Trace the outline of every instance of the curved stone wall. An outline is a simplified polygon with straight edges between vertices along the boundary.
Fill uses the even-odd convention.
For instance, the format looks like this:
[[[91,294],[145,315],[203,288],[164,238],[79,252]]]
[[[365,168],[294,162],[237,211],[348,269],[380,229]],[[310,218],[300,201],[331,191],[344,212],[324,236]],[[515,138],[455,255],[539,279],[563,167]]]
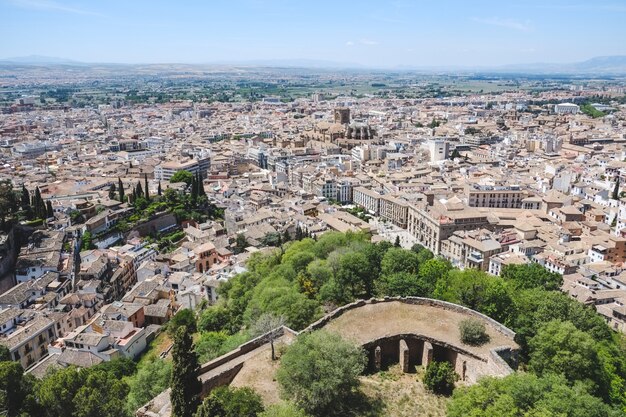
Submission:
[[[323,327],[330,321],[335,319],[348,311],[370,304],[376,304],[390,302],[398,302],[416,305],[425,305],[438,307],[483,320],[488,323],[498,331],[512,339],[515,337],[515,332],[493,319],[483,314],[476,311],[460,305],[440,300],[420,297],[387,297],[380,299],[373,298],[368,300],[359,300],[336,309],[312,324],[300,332],[302,333],[319,329]]]

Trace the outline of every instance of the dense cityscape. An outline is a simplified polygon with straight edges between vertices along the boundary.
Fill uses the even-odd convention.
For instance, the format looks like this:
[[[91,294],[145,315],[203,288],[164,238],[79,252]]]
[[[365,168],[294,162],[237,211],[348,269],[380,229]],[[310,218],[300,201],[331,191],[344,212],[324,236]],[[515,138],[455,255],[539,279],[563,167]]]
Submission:
[[[461,70],[383,69],[324,63],[98,64],[34,56],[0,60],[0,415],[62,417],[236,417],[407,416],[614,417],[626,415],[626,57],[601,57],[557,67],[499,67]],[[24,5],[79,15],[92,13],[51,2]],[[348,41],[345,47],[378,45],[372,40]]]

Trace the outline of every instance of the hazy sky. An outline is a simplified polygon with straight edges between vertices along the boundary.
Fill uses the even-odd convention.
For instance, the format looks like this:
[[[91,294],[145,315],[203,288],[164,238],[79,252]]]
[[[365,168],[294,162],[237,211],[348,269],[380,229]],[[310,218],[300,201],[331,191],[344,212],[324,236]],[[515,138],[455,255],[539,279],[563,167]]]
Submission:
[[[327,60],[379,67],[408,66],[450,66],[497,65],[542,62],[573,62],[603,55],[626,55],[626,0],[502,0],[498,1],[408,0],[387,1],[303,0],[91,0],[0,0],[0,58],[30,55],[45,55],[89,62],[160,63],[170,62],[201,63],[232,61],[287,59]]]

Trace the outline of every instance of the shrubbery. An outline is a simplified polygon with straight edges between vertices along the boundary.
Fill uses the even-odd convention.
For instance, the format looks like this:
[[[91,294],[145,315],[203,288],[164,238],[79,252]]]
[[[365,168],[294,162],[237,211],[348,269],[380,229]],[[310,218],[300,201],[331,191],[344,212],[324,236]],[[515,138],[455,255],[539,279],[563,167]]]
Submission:
[[[452,366],[449,362],[442,362],[432,361],[427,367],[423,382],[427,389],[437,394],[444,395],[450,395],[454,389],[454,384],[457,376]]]
[[[488,342],[490,338],[486,331],[485,324],[481,321],[477,319],[468,318],[470,319],[465,319],[460,322],[459,327],[461,341],[465,344],[475,346],[479,346]]]

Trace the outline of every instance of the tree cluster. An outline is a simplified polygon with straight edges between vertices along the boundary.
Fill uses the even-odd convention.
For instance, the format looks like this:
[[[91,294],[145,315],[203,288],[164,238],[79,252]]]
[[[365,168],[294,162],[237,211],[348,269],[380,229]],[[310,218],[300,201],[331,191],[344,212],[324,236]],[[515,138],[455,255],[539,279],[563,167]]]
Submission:
[[[371,244],[367,236],[356,233],[326,233],[316,241],[307,238],[289,243],[282,250],[265,255],[253,255],[248,264],[248,271],[235,277],[220,287],[221,303],[208,309],[211,319],[206,318],[207,328],[214,332],[226,332],[228,338],[253,324],[255,319],[265,312],[284,316],[288,327],[302,329],[321,316],[323,311],[362,298],[377,296],[421,296],[435,298],[463,305],[485,314],[506,325],[516,332],[516,342],[521,346],[520,359],[522,367],[541,377],[557,374],[564,377],[571,388],[579,382],[588,388],[588,393],[609,405],[626,405],[626,349],[622,338],[613,332],[595,311],[560,292],[561,276],[550,272],[536,264],[505,266],[501,277],[491,276],[475,269],[458,270],[442,259],[433,257],[429,251],[417,244],[409,251],[385,242]],[[462,330],[471,344],[483,337],[481,329]],[[576,337],[575,345],[568,345],[560,336]]]
[[[0,409],[7,417],[20,416],[68,417],[108,417],[131,416],[126,408],[125,399],[129,391],[129,385],[122,379],[131,375],[135,370],[135,363],[126,359],[118,359],[86,369],[77,368],[72,366],[61,369],[53,369],[43,379],[38,380],[29,374],[24,374],[21,366],[18,362],[4,361],[0,362],[0,392],[6,395],[0,395]]]
[[[302,335],[287,350],[281,359],[281,365],[276,376],[282,390],[282,395],[307,413],[317,416],[340,415],[342,403],[354,393],[359,383],[358,377],[364,370],[367,360],[365,353],[361,348],[345,341],[338,334],[322,331],[318,331]]]

